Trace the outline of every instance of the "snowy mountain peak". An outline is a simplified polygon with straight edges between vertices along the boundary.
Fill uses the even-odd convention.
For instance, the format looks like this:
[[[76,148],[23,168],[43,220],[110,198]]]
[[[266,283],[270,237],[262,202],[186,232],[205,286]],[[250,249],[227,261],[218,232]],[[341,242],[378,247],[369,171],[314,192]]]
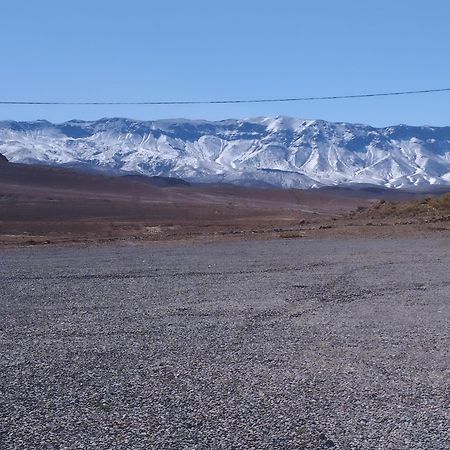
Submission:
[[[367,183],[393,187],[406,187],[433,184],[450,184],[450,127],[417,127],[404,125],[376,128],[359,124],[335,123],[318,120],[307,120],[280,116],[216,121],[179,119],[150,121],[140,121],[121,118],[105,118],[95,121],[72,120],[61,124],[53,124],[47,121],[22,122],[6,121],[0,122],[0,150],[11,162],[59,164],[113,172],[130,172],[153,176],[168,176],[181,178],[194,182],[267,183],[275,186],[305,188],[316,186],[349,183]]]

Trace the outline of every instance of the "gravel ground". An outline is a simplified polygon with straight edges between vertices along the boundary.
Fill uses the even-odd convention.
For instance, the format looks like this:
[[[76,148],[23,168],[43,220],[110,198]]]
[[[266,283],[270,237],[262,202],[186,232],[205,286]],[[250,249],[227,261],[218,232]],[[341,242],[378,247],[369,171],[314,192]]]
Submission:
[[[450,449],[450,393],[450,241],[442,239],[409,239],[289,240],[188,245],[122,245],[91,248],[26,248],[0,251],[0,426],[0,449],[330,449]]]

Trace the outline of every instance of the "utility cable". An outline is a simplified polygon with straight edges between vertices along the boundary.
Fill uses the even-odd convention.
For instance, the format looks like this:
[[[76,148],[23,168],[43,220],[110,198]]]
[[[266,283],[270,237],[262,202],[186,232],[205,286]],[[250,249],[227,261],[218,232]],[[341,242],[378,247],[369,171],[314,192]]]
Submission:
[[[192,100],[182,101],[77,101],[34,101],[0,100],[0,105],[195,105],[218,104],[232,104],[255,103],[297,102],[308,101],[335,100],[393,96],[423,94],[442,92],[449,92],[450,88],[443,88],[439,89],[414,90],[406,91],[384,92],[348,95],[319,96],[303,97],[281,98],[249,99],[190,101]]]

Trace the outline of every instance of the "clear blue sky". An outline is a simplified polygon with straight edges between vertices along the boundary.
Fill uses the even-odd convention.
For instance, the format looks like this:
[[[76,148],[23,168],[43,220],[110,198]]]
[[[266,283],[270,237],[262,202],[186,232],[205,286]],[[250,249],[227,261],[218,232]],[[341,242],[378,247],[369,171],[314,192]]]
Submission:
[[[444,0],[279,0],[275,1],[257,0],[81,0],[73,1],[51,0],[5,0],[0,3],[1,28],[0,100],[109,101],[193,100],[336,95],[383,91],[450,87],[450,1]],[[366,123],[378,126],[401,123],[414,124],[450,125],[450,93],[405,97],[306,103],[209,106],[63,106],[0,106],[0,119],[31,120],[40,118],[58,122],[73,118],[92,119],[109,116],[148,119],[175,117],[215,119],[248,117],[262,115],[289,115],[298,117]]]

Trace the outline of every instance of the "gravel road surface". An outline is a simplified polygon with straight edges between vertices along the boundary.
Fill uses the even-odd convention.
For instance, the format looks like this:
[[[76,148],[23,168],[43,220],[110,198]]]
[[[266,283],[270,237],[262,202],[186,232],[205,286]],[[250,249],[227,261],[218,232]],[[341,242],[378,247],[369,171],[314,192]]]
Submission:
[[[450,239],[407,238],[367,240],[286,240],[184,245],[121,245],[98,247],[32,247],[0,251],[0,449],[373,449],[450,449]]]

